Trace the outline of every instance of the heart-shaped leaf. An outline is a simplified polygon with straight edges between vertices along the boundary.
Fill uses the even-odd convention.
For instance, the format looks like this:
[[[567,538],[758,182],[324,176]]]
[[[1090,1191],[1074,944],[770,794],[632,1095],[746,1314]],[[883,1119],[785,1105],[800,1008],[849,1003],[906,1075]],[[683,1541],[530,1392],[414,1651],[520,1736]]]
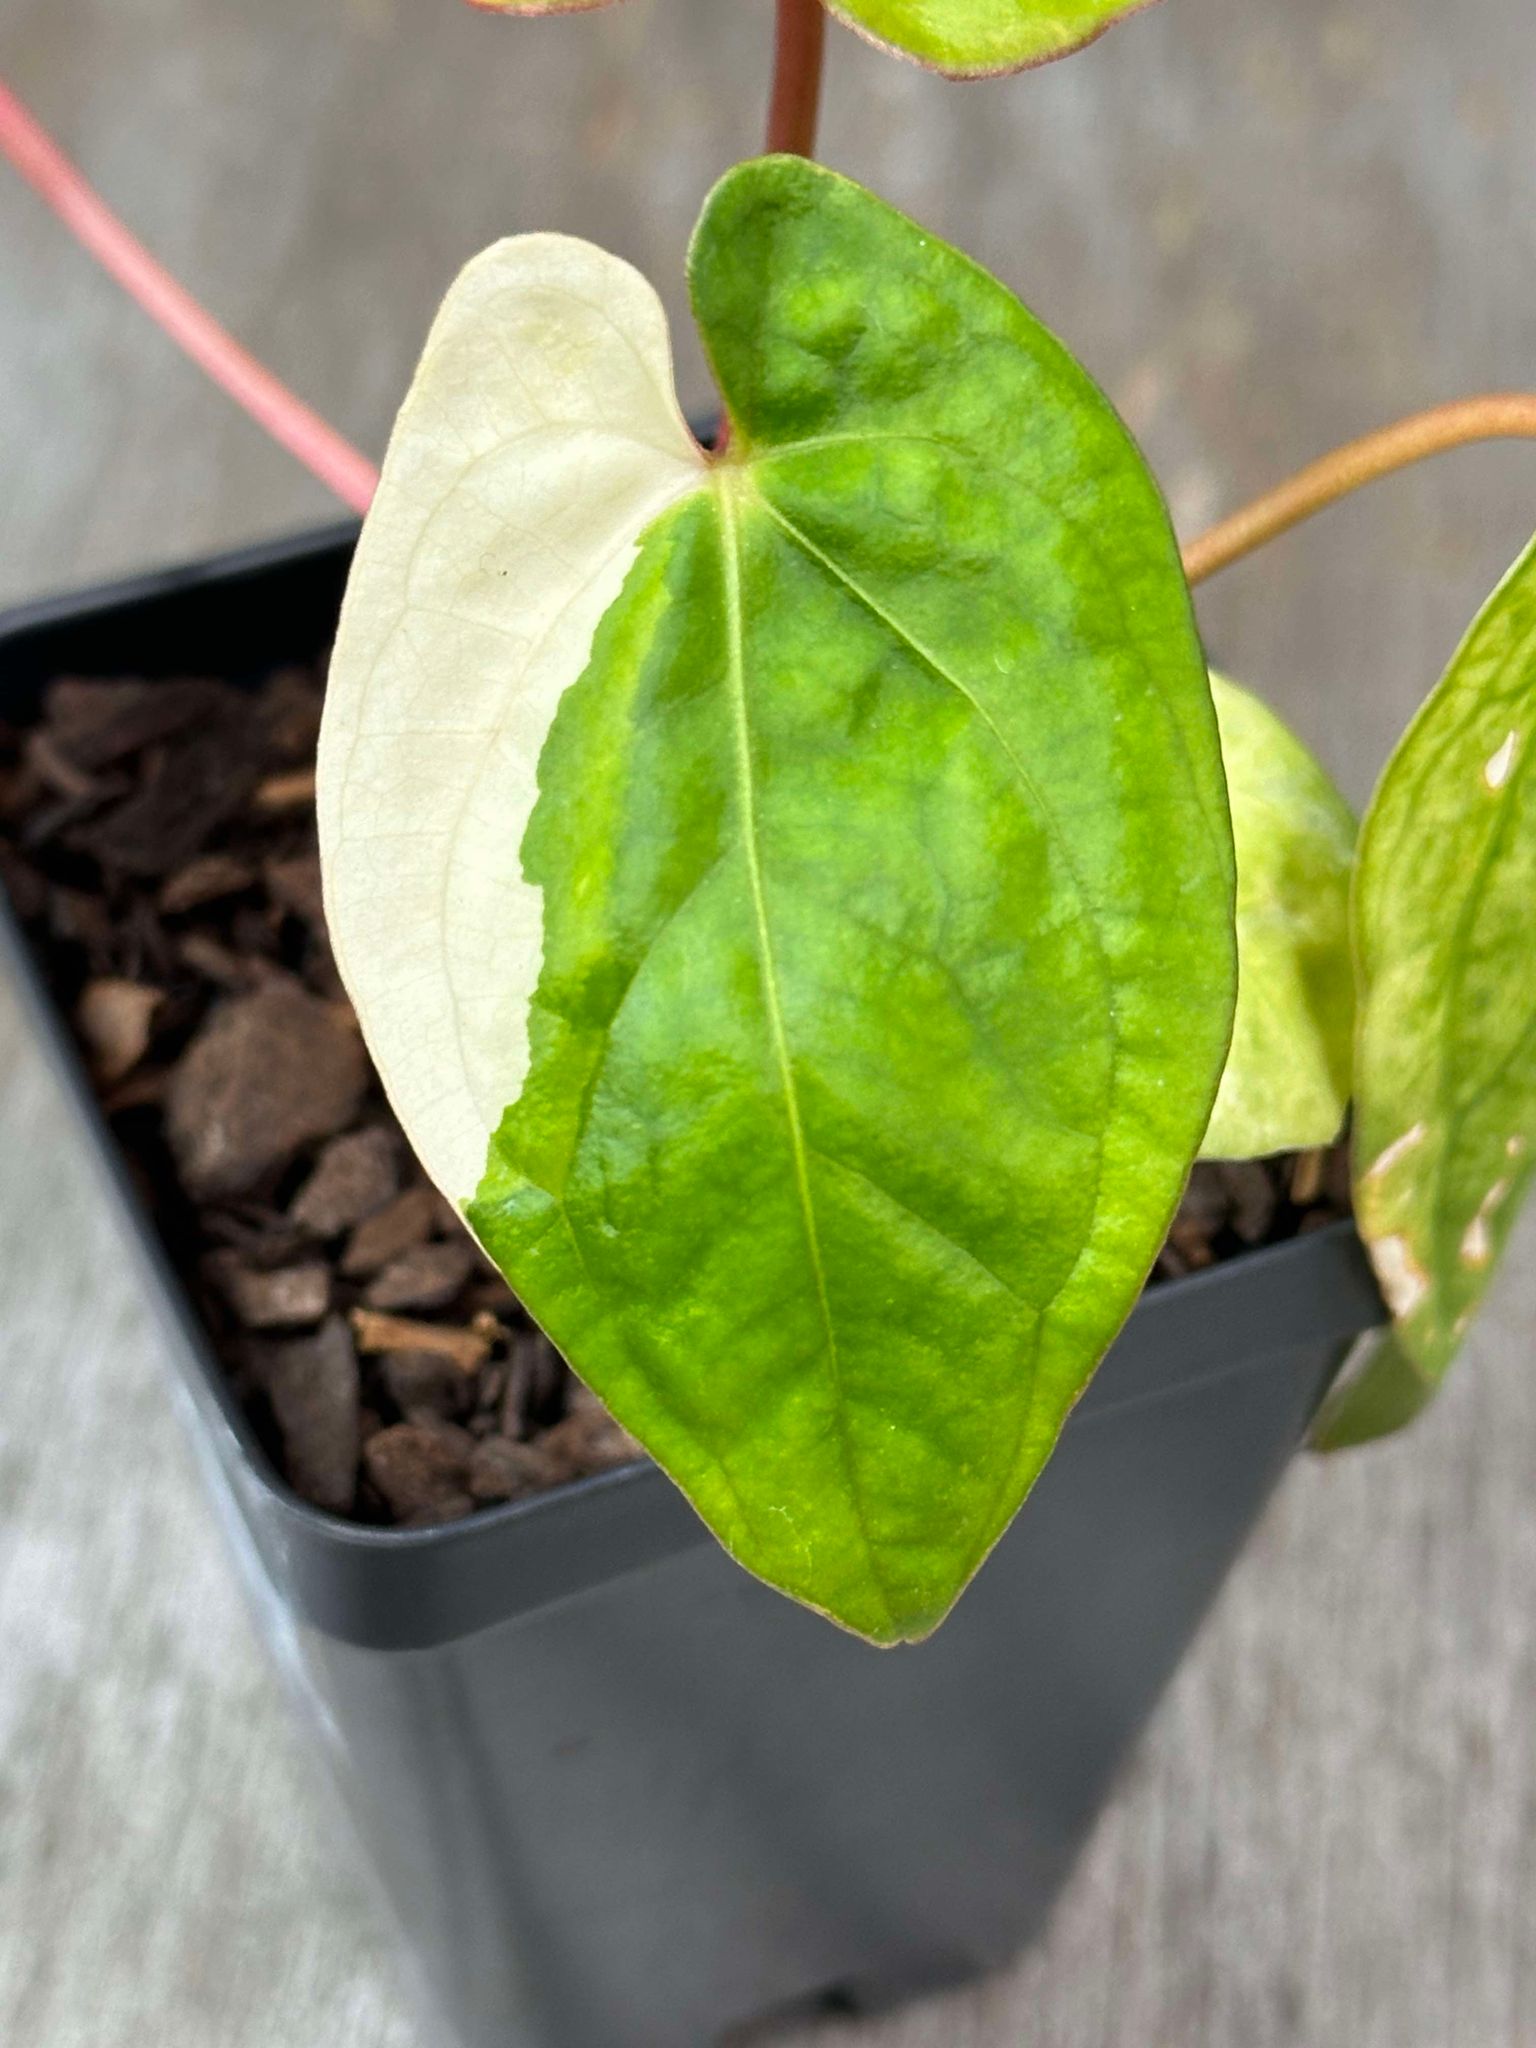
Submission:
[[[1064,56],[1092,41],[1120,19],[1150,4],[1152,0],[828,0],[829,11],[870,40],[954,78],[974,78],[1021,70]],[[611,0],[470,0],[483,11],[538,17],[611,5]]]
[[[940,1619],[1018,1506],[1154,1258],[1213,1102],[1234,1003],[1231,845],[1211,698],[1166,512],[1136,449],[1088,377],[997,281],[856,186],[794,158],[766,158],[727,175],[706,206],[689,258],[694,307],[730,414],[729,455],[707,467],[678,424],[655,297],[616,259],[555,237],[505,244],[474,262],[449,295],[392,442],[341,623],[322,748],[321,819],[333,937],[376,1058],[420,1153],[558,1345],[750,1570],[876,1641],[921,1636]]]
[[[1536,1130],[1536,774],[1536,549],[1534,542],[1494,593],[1385,769],[1363,825],[1352,915],[1361,991],[1356,1078],[1356,1214],[1396,1325],[1394,1339],[1329,1408],[1324,1441],[1359,1441],[1407,1418],[1443,1377],[1495,1267],[1532,1172]]]
[[[1349,1095],[1354,1003],[1348,896],[1355,837],[1354,818],[1329,777],[1291,730],[1258,698],[1213,673],[1211,681],[1223,749],[1237,860],[1238,997],[1231,1048],[1201,1154],[1215,1158],[1239,1158],[1328,1144],[1339,1133]]]

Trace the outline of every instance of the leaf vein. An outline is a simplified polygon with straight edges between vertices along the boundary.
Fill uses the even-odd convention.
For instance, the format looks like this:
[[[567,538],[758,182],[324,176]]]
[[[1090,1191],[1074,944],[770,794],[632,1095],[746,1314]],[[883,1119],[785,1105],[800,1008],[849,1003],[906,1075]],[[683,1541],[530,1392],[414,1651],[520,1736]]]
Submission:
[[[830,1168],[861,1181],[890,1206],[899,1210],[936,1240],[959,1254],[1034,1319],[1042,1313],[1040,1307],[1023,1295],[984,1260],[940,1225],[935,1223],[881,1181],[850,1161],[833,1156],[812,1143],[807,1149]]]
[[[885,1608],[888,1623],[895,1624],[895,1609],[870,1531],[847,1414],[847,1402],[810,1181],[807,1150],[796,1083],[781,1006],[757,835],[750,725],[746,690],[739,537],[730,481],[723,476],[719,497],[726,605],[729,683],[734,712],[742,826],[742,841],[754,911],[769,1030],[785,1104],[797,1191],[833,1379],[836,1427],[854,1511],[872,1579]]]

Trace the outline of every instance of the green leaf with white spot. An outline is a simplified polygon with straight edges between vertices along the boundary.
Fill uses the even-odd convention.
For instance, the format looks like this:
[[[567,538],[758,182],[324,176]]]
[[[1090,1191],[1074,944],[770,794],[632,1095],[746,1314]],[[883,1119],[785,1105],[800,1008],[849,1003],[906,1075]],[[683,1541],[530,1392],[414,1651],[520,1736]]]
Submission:
[[[1349,1094],[1354,1012],[1353,968],[1349,940],[1349,895],[1355,836],[1354,816],[1325,771],[1291,730],[1258,698],[1214,673],[1211,680],[1226,770],[1237,862],[1238,995],[1232,1042],[1202,1154],[1214,1158],[1242,1158],[1329,1144],[1341,1129]]]
[[[1000,283],[860,188],[797,159],[767,158],[728,174],[708,201],[689,256],[693,305],[730,415],[729,455],[707,466],[678,426],[655,295],[624,264],[560,237],[508,243],[477,260],[449,296],[396,432],[356,562],[332,674],[319,801],[332,931],[372,1049],[420,1153],[556,1344],[751,1571],[877,1642],[922,1636],[940,1620],[1023,1499],[1154,1259],[1213,1103],[1235,1000],[1232,854],[1214,713],[1167,512],[1133,443],[1087,376]]]
[[[1017,71],[1064,56],[1092,41],[1118,20],[1149,4],[1151,0],[828,0],[830,11],[869,40],[952,77],[971,78]],[[511,15],[546,16],[604,6],[611,0],[471,0],[471,4],[485,11]]]
[[[1355,1116],[1355,1212],[1395,1322],[1395,1340],[1339,1399],[1327,1421],[1329,1441],[1357,1441],[1395,1425],[1415,1409],[1413,1377],[1423,1385],[1419,1407],[1442,1378],[1487,1287],[1531,1176],[1536,1137],[1536,732],[1536,547],[1534,542],[1494,593],[1392,758],[1375,793],[1362,830],[1353,915],[1360,993]]]

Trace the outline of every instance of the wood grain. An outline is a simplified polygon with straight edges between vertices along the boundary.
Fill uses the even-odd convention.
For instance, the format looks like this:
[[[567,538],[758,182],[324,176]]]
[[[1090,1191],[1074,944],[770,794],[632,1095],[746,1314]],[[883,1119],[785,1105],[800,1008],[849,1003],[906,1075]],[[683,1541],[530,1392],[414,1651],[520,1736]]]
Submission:
[[[1529,1229],[1450,1393],[1409,1439],[1331,1463],[1299,1463],[1137,1757],[1044,1944],[997,1981],[885,2020],[781,2035],[801,2048],[1520,2048],[1536,2039],[1536,1487],[1536,1233]],[[1536,359],[1535,13],[1527,0],[1170,0],[1072,61],[1020,80],[952,88],[832,35],[825,151],[1007,276],[1094,366],[1150,450],[1186,532],[1344,435],[1462,390],[1531,383]],[[166,1398],[155,1341],[101,1202],[11,1002],[0,1001],[0,2038],[21,2048],[406,2048],[417,2040],[390,1947],[256,1654]],[[754,145],[772,17],[765,0],[639,0],[608,15],[521,26],[418,0],[10,0],[0,23],[0,65],[159,253],[304,396],[375,453],[436,299],[458,262],[494,234],[539,225],[592,234],[648,268],[681,319],[680,252],[709,178]],[[8,177],[0,177],[0,598],[17,597],[329,516],[325,497],[184,367]],[[1296,720],[1358,797],[1484,592],[1536,523],[1536,457],[1524,448],[1470,451],[1374,490],[1210,586],[1201,604],[1213,649]],[[697,350],[681,350],[685,398],[708,402]]]

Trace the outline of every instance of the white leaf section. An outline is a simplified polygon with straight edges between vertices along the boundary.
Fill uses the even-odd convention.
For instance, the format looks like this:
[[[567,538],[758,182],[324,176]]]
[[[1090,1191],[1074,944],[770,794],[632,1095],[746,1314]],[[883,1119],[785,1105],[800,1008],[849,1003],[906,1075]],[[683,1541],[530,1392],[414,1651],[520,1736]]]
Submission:
[[[528,1061],[527,1017],[542,953],[542,893],[523,879],[519,847],[536,794],[536,765],[560,695],[584,670],[597,622],[618,594],[641,534],[662,510],[703,482],[707,467],[676,406],[666,316],[650,284],[626,263],[580,240],[540,234],[501,242],[471,261],[448,292],[394,431],[342,608],[320,739],[317,800],[327,916],[338,965],[395,1110],[427,1171],[455,1204],[473,1195],[483,1171],[489,1134],[520,1090]]]

